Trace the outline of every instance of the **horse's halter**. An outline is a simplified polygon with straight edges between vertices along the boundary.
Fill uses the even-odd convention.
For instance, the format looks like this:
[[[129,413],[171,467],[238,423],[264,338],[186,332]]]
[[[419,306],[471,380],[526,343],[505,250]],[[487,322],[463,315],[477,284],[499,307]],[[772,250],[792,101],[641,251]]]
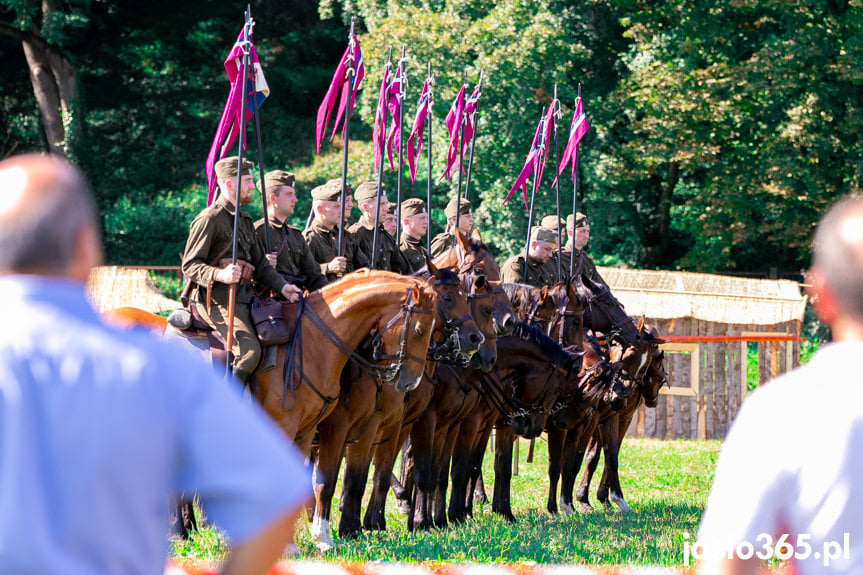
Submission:
[[[451,318],[441,298],[437,299],[437,313],[442,319],[443,338],[439,340],[432,338],[427,353],[427,358],[434,361],[445,361],[466,367],[470,361],[470,357],[462,352],[460,333],[460,327],[473,316],[469,313],[458,319]],[[459,285],[464,288],[462,282],[445,282],[444,285]],[[469,292],[466,298],[470,298]]]
[[[608,287],[602,287],[600,290],[586,298],[584,304],[584,309],[588,310],[588,314],[592,319],[596,313],[593,306],[598,303],[612,307],[610,302],[605,301],[604,296],[612,297]],[[628,345],[635,343],[630,341],[622,335],[622,330],[624,326],[630,323],[635,324],[635,319],[623,312],[624,319],[618,322],[611,321],[612,329],[606,334],[609,340],[618,340]]]
[[[512,423],[515,419],[532,415],[547,415],[554,412],[553,407],[547,409],[544,405],[547,396],[551,391],[549,383],[556,373],[566,377],[570,371],[553,361],[547,365],[548,376],[543,386],[543,392],[537,400],[531,403],[524,402],[517,397],[517,387],[513,381],[512,394],[508,397],[501,386],[493,378],[485,376],[479,378],[487,399],[497,410],[507,423]],[[504,382],[509,379],[515,380],[516,374],[514,370],[502,380]]]
[[[368,364],[374,367],[374,371],[369,370],[372,374],[386,382],[390,383],[395,381],[406,359],[417,363],[424,368],[426,358],[413,355],[407,352],[407,341],[411,318],[413,313],[432,314],[433,310],[420,307],[412,296],[412,288],[408,288],[405,300],[401,305],[401,310],[388,321],[382,328],[372,330],[370,344],[372,348],[372,357],[375,362],[394,360],[391,364],[382,366],[374,364]],[[397,354],[387,354],[382,351],[383,346],[382,335],[394,327],[402,317],[404,318],[399,339],[399,346]]]

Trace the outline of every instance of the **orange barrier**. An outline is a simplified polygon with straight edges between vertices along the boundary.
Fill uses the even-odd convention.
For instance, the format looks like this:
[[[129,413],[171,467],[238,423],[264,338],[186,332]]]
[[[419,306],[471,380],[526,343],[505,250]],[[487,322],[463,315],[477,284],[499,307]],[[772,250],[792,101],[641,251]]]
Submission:
[[[803,342],[806,338],[791,334],[753,334],[751,335],[660,335],[661,338],[668,342],[690,343],[709,342],[767,342],[790,341]]]

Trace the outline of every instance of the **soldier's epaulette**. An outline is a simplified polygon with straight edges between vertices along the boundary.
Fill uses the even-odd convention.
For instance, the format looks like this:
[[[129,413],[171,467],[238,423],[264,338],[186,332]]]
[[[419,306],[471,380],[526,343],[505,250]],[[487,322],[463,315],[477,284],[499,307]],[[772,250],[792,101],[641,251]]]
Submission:
[[[299,228],[289,224],[285,224],[285,227],[286,229],[298,232],[302,234],[303,232]]]

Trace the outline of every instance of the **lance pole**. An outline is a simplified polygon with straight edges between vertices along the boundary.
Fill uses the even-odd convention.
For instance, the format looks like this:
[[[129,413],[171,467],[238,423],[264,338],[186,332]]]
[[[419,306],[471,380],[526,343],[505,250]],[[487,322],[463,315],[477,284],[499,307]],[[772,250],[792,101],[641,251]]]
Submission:
[[[462,186],[463,140],[465,122],[465,116],[463,112],[456,129],[457,129],[458,163],[457,198],[455,224],[455,229],[454,233],[457,237],[459,233],[459,225],[461,208]],[[465,69],[463,81],[464,91],[467,92],[467,71]]]
[[[471,172],[474,155],[474,151],[478,128],[478,106],[481,95],[484,69],[481,69],[478,84],[477,99],[472,116],[473,133],[472,134],[468,162],[465,187],[465,198],[469,200],[469,193],[471,178]]]
[[[527,235],[525,247],[524,258],[523,281],[527,281],[528,269],[528,264],[531,230],[534,211],[534,205],[539,183],[539,164],[540,158],[544,151],[545,143],[545,108],[543,108],[540,123],[542,127],[540,133],[540,137],[535,150],[534,163],[534,179],[529,210],[529,214],[527,230]]]
[[[432,103],[432,99],[434,79],[431,72],[430,61],[427,65],[428,93],[426,123],[427,127],[427,170],[428,174],[427,187],[427,209],[429,226],[426,233],[427,237],[427,252],[431,255],[431,239],[432,235],[431,224],[432,224],[431,213],[432,183],[432,118],[433,112]]]
[[[556,172],[555,185],[558,235],[557,250],[557,281],[560,282],[562,277],[562,248],[560,224],[561,218],[560,178]],[[559,165],[559,150],[558,127],[561,116],[561,110],[560,103],[557,97],[557,84],[555,84],[554,91],[554,98],[552,104],[555,107],[553,112],[554,124],[555,156],[555,173]]]
[[[256,99],[254,105],[254,110],[255,130],[257,145],[259,171],[262,202],[262,207],[265,225],[264,229],[266,253],[270,253],[271,249],[268,212],[268,202],[266,192],[266,186],[264,178],[265,171],[263,162],[262,145],[262,139],[260,125],[260,110]],[[250,74],[251,92],[257,94],[256,87],[256,71],[250,69]],[[250,34],[254,27],[254,21],[251,17],[250,5],[247,5],[246,18],[250,25]]]
[[[576,156],[575,161],[575,166],[573,182],[573,199],[572,206],[573,228],[573,248],[570,253],[569,272],[569,276],[571,279],[574,275],[574,260],[575,250],[574,241],[577,209],[578,199],[577,201],[578,185],[578,145],[577,143],[574,152]],[[577,96],[575,104],[576,109],[577,109],[579,101],[581,101],[581,83],[578,83]]]
[[[251,22],[247,12],[244,28],[244,41],[242,47],[243,52],[242,67],[242,85],[239,130],[238,171],[234,199],[234,214],[231,257],[231,264],[236,266],[237,260],[238,234],[240,203],[240,195],[243,173],[242,166],[245,141],[245,112],[248,100],[248,72],[250,65],[250,42]],[[227,352],[226,369],[226,376],[230,373],[232,361],[232,352],[237,286],[237,282],[229,285],[228,298],[228,309],[226,347]]]
[[[345,225],[345,210],[347,183],[347,169],[348,159],[350,116],[352,111],[351,100],[355,83],[356,69],[356,63],[354,60],[354,46],[355,42],[354,31],[354,19],[352,16],[349,37],[349,44],[347,62],[348,64],[346,73],[348,77],[349,88],[342,136],[343,144],[343,153],[340,204],[340,217],[337,252],[337,256],[341,257],[345,255],[344,239]]]
[[[373,233],[372,238],[372,251],[370,265],[371,269],[375,269],[377,252],[377,245],[380,221],[380,202],[382,194],[382,177],[384,158],[384,146],[382,146],[380,152],[380,159],[377,167],[378,171],[376,203]],[[386,137],[386,119],[387,109],[385,101],[381,110],[382,114],[381,123],[382,121],[381,129],[384,140]],[[388,79],[388,73],[391,65],[392,53],[392,48],[390,48],[388,57],[384,72],[385,80]]]
[[[404,150],[403,132],[404,128],[404,107],[406,95],[405,52],[405,44],[403,44],[401,58],[399,62],[399,71],[401,79],[397,98],[399,102],[399,126],[398,159],[399,157],[396,197],[396,216],[397,218],[395,239],[396,249],[398,249],[400,242],[401,214],[401,204],[402,198],[401,193],[403,174]]]

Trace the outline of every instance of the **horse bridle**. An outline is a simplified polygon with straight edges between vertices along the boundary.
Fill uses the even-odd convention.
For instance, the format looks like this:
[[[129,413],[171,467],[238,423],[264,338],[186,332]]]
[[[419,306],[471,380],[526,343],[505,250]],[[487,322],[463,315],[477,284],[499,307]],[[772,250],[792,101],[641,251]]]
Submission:
[[[443,338],[439,340],[431,339],[427,354],[427,358],[434,361],[451,361],[466,367],[471,358],[462,352],[460,333],[460,327],[473,316],[469,313],[458,319],[452,319],[440,298],[437,300],[437,313],[442,319]],[[447,282],[445,285],[461,285],[461,283]]]
[[[609,340],[616,339],[620,340],[627,344],[633,344],[628,339],[622,336],[622,327],[629,323],[635,324],[635,319],[627,314],[623,313],[625,318],[619,322],[611,322],[612,329],[608,332],[607,336]],[[609,288],[605,286],[595,293],[592,293],[585,301],[585,309],[591,307],[590,315],[593,316],[592,305],[596,303],[600,303],[600,297],[607,295],[612,298]]]
[[[530,404],[519,399],[516,395],[517,391],[514,381],[512,387],[512,396],[508,397],[501,386],[495,379],[485,374],[479,378],[487,400],[509,424],[517,418],[532,415],[547,415],[552,413],[552,408],[543,407],[547,395],[550,391],[549,383],[556,372],[565,377],[569,375],[569,371],[555,362],[551,362],[546,369],[549,372],[543,387],[544,391],[539,399]],[[510,379],[515,380],[517,375],[514,371],[507,375],[503,382]]]

